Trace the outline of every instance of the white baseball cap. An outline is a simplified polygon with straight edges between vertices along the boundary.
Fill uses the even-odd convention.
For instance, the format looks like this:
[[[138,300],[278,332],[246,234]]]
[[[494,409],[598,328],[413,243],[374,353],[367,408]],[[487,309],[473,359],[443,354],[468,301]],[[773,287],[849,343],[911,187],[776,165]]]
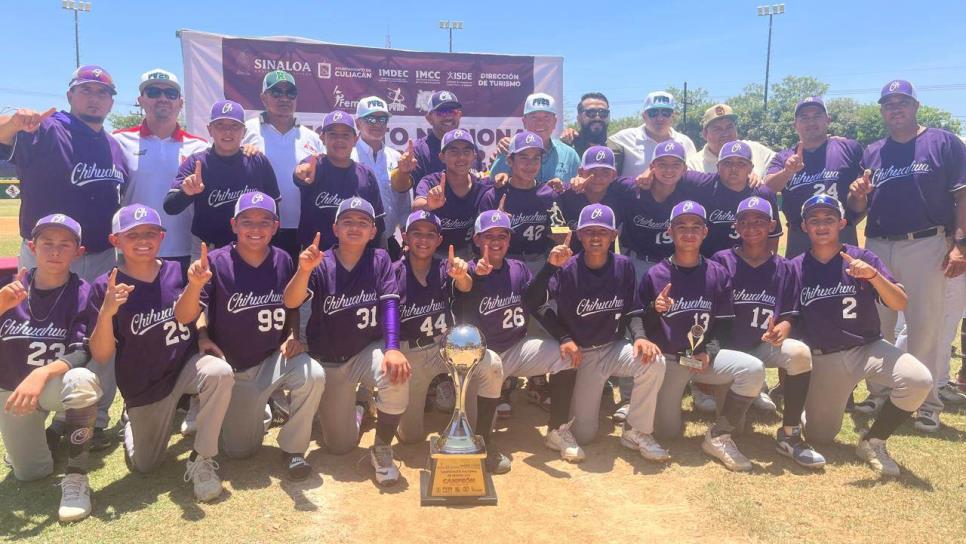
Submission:
[[[143,92],[144,88],[152,84],[166,84],[172,86],[181,92],[182,90],[179,80],[173,73],[159,68],[157,68],[141,74],[139,88],[139,92]]]
[[[524,115],[536,112],[547,112],[556,114],[555,105],[555,100],[549,94],[543,93],[535,93],[528,96],[525,103],[524,111]]]
[[[357,105],[356,118],[360,119],[375,113],[384,113],[391,116],[387,103],[381,98],[377,96],[371,96],[360,99]]]

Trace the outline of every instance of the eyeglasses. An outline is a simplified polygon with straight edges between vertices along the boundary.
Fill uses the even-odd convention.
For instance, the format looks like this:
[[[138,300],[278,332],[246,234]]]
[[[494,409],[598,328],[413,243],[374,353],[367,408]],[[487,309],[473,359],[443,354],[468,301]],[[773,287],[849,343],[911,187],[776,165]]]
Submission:
[[[267,90],[270,96],[276,99],[282,98],[283,96],[288,98],[293,99],[297,98],[298,92],[296,88],[289,88],[284,90],[278,89],[273,87]]]
[[[651,109],[646,112],[648,117],[653,119],[659,117],[671,117],[673,114],[673,110],[661,108],[662,109]]]
[[[368,116],[364,118],[365,122],[371,125],[387,125],[389,120],[389,116]]]
[[[151,99],[157,99],[163,94],[168,100],[177,100],[181,95],[177,89],[168,87],[164,88],[155,87],[151,86],[152,87],[146,87],[143,91],[144,96]]]
[[[605,119],[610,117],[610,110],[601,108],[595,108],[593,109],[585,109],[582,113],[589,118]]]

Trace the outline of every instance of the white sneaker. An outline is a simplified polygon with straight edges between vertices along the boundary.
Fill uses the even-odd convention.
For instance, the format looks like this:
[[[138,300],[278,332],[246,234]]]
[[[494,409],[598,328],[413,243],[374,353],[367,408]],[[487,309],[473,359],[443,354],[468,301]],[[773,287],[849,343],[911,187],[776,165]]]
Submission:
[[[702,446],[702,450],[708,455],[716,458],[723,463],[726,468],[735,472],[750,471],[752,468],[752,464],[738,449],[730,434],[724,434],[714,437],[709,430],[706,434]]]
[[[700,412],[714,414],[716,411],[716,404],[714,396],[704,393],[697,385],[692,382],[690,386],[693,400],[694,408]]]
[[[620,406],[614,413],[612,417],[616,423],[624,423],[629,413],[629,403],[625,403]]]
[[[880,477],[898,477],[900,474],[900,470],[897,464],[891,457],[886,448],[886,441],[874,438],[866,440],[863,432],[860,437],[856,450],[857,455],[871,466]]]
[[[752,405],[757,410],[765,412],[777,412],[777,406],[768,394],[764,391],[761,391],[753,401]]]
[[[390,445],[375,445],[370,448],[370,459],[375,472],[377,484],[381,486],[389,486],[394,484],[400,479],[400,474],[393,457],[393,451]]]
[[[938,431],[940,427],[940,422],[939,413],[933,411],[920,409],[914,416],[914,428],[922,432],[932,433]]]
[[[959,405],[966,404],[966,395],[957,386],[950,382],[938,389],[939,398],[945,405]]]
[[[263,419],[264,433],[268,433],[270,429],[273,420],[273,416],[272,411],[270,406],[266,403],[264,407],[264,414]]]
[[[436,393],[434,403],[435,408],[438,412],[445,413],[452,413],[455,408],[455,390],[453,382],[450,379],[440,380],[436,388]]]
[[[193,481],[194,494],[197,499],[203,502],[209,502],[219,497],[223,490],[222,483],[216,472],[219,467],[218,463],[214,459],[202,457],[199,455],[195,461],[188,460],[186,471],[184,477],[184,482]]]
[[[569,462],[579,462],[585,460],[585,453],[577,443],[575,438],[570,429],[574,419],[556,429],[551,429],[548,433],[545,439],[545,445],[552,450],[559,451],[562,459]]]
[[[663,462],[670,459],[669,453],[649,434],[643,433],[625,426],[621,438],[621,444],[630,449],[634,449],[638,450],[642,457],[651,461]]]
[[[58,512],[59,519],[63,522],[72,522],[81,520],[90,515],[92,509],[91,500],[91,494],[87,474],[65,474],[60,484],[62,491],[62,495]]]

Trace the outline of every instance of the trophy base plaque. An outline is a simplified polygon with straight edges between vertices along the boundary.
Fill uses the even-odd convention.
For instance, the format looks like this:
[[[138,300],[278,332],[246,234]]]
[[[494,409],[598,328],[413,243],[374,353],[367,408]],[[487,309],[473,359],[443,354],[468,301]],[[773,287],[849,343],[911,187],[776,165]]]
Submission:
[[[703,363],[699,360],[687,355],[679,355],[678,363],[683,366],[695,369],[700,369],[703,367]]]
[[[432,436],[430,440],[429,470],[420,471],[421,506],[476,505],[497,505],[497,498],[491,476],[485,469],[486,452],[463,454],[449,454],[441,452],[439,448],[439,436]],[[476,436],[476,441],[482,441]]]
[[[572,232],[569,226],[563,225],[565,226],[551,226],[551,233],[557,235],[566,235]]]

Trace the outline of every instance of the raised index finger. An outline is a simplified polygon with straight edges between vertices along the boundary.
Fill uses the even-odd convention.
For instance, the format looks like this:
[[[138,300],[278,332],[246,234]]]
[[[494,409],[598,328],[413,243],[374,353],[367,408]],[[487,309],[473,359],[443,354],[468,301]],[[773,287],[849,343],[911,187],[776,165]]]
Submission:
[[[449,246],[448,253],[448,257],[449,265],[452,266],[453,262],[455,259],[455,252],[454,245],[450,244]]]
[[[194,173],[196,177],[196,181],[198,181],[201,177],[201,170],[202,166],[200,160],[195,163]]]
[[[321,236],[320,232],[317,232],[314,238],[312,245],[314,247],[319,250],[319,247]]]
[[[851,264],[854,260],[854,258],[845,252],[841,250],[840,254],[845,262],[849,264]]]
[[[563,244],[564,245],[569,248],[571,245],[572,235],[572,231],[571,231],[567,233],[567,234]]]
[[[488,255],[488,245],[484,245],[483,247],[482,260],[486,261],[488,265],[489,264]]]
[[[15,281],[22,283],[25,279],[28,271],[27,268],[21,268],[18,273],[15,279]]]
[[[440,182],[440,186],[444,192],[445,194],[446,184],[446,174],[444,171],[441,175]]]
[[[200,262],[203,270],[208,270],[208,248],[207,243],[203,242],[201,243]]]
[[[115,266],[115,268],[113,268],[108,280],[108,287],[113,289],[116,285],[116,279],[118,270]]]
[[[668,297],[671,288],[671,284],[669,282],[663,289],[660,294],[661,297]]]
[[[407,153],[411,154],[414,152],[414,148],[413,141],[414,140],[410,139],[407,144]]]
[[[796,155],[801,158],[803,155],[803,143],[800,141],[797,146],[796,151]]]
[[[41,122],[49,117],[54,114],[57,110],[55,107],[51,107],[41,115],[39,121]]]
[[[503,211],[505,211],[505,207],[506,193],[504,193],[501,197],[500,202],[499,200],[498,210]]]

